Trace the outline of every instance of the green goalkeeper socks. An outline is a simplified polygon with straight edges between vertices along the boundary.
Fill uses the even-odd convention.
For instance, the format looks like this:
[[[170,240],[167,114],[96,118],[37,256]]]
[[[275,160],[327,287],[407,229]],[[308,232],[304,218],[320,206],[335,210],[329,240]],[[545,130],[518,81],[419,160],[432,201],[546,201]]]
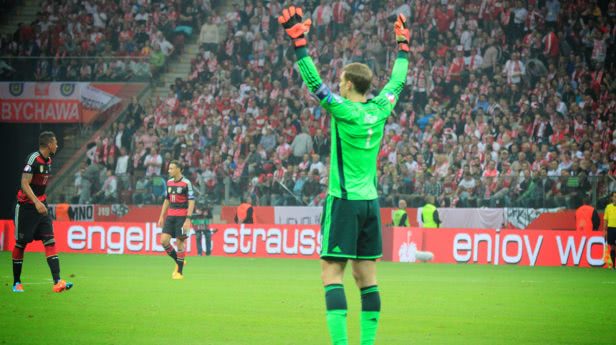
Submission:
[[[325,286],[325,293],[327,312],[327,322],[331,339],[333,345],[348,345],[347,326],[347,305],[343,284],[332,284]],[[361,345],[373,345],[375,341],[378,323],[380,316],[381,302],[378,288],[376,285],[367,287],[361,289],[361,300],[362,304],[360,341]]]
[[[367,287],[361,289],[361,295],[362,309],[361,316],[360,345],[373,345],[375,341],[381,306],[380,297],[378,287],[376,285]]]
[[[348,345],[347,328],[347,305],[343,284],[331,284],[326,286],[325,287],[325,294],[327,314],[327,323],[331,339],[333,345]]]

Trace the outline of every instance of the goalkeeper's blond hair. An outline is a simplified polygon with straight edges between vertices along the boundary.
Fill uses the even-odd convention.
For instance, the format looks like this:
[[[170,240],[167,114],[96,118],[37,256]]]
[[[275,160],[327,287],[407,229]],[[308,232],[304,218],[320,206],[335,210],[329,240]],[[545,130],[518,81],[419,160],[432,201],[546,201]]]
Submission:
[[[345,79],[353,84],[355,90],[362,95],[366,94],[370,88],[373,75],[372,71],[366,64],[358,63],[350,63],[343,68],[344,74]]]

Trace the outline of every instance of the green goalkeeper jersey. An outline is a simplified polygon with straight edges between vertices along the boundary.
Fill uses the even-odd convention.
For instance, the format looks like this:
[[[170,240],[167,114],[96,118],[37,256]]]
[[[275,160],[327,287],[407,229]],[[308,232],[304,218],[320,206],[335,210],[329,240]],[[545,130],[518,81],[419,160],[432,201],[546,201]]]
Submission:
[[[372,200],[378,198],[377,189],[377,159],[386,121],[396,104],[405,83],[408,69],[408,60],[406,53],[400,52],[395,62],[390,80],[376,97],[368,100],[364,103],[350,101],[331,92],[329,88],[322,82],[313,60],[308,56],[306,48],[301,48],[295,51],[298,58],[297,62],[301,76],[311,92],[315,94],[320,101],[321,106],[331,113],[331,139],[329,185],[328,193],[333,196],[349,200]]]

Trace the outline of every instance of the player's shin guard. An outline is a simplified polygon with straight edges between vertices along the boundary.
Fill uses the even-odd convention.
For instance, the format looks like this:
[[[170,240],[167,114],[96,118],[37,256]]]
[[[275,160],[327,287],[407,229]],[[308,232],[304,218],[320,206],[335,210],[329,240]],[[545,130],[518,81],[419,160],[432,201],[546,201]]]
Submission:
[[[55,240],[51,239],[53,240],[48,240],[44,242],[46,258],[53,278],[54,284],[60,281],[60,266],[59,259],[57,255],[57,250],[55,246]]]
[[[176,262],[178,267],[177,269],[178,273],[182,274],[183,272],[184,261],[185,255],[185,251],[178,251],[177,254],[177,258]]]
[[[173,260],[177,262],[177,254],[174,248],[171,244],[166,244],[168,245],[163,244],[163,247],[165,251]]]
[[[331,339],[333,345],[348,345],[347,328],[347,305],[343,284],[331,284],[326,286],[325,287],[325,294],[327,314],[327,323]]]
[[[380,316],[381,302],[378,287],[375,285],[367,287],[361,289],[361,300],[362,304],[361,321],[361,326],[360,345],[374,345],[378,323]]]
[[[13,270],[13,274],[14,280],[13,284],[21,282],[20,278],[22,270],[24,253],[26,244],[16,243],[13,249],[12,256]]]

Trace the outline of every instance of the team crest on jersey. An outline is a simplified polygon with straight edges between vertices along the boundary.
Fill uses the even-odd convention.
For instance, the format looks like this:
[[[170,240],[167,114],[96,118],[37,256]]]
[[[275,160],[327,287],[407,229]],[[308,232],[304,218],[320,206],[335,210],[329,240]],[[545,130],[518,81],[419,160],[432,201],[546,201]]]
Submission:
[[[9,86],[9,91],[11,95],[16,97],[21,96],[24,90],[24,84],[22,83],[10,83]]]
[[[367,124],[373,124],[377,122],[378,118],[375,116],[370,114],[366,114],[364,118],[364,122]]]
[[[40,173],[43,173],[44,171],[44,167],[42,164],[40,167],[39,165],[40,171]]]
[[[391,93],[387,93],[386,96],[386,97],[389,101],[389,102],[393,104],[396,100],[395,95]]]
[[[62,96],[67,97],[71,96],[74,92],[75,88],[75,84],[73,83],[63,83],[62,85],[61,83],[60,89]]]
[[[167,193],[170,194],[172,193],[172,188],[170,187],[168,187]]]
[[[177,187],[177,193],[182,193],[182,187]]]

